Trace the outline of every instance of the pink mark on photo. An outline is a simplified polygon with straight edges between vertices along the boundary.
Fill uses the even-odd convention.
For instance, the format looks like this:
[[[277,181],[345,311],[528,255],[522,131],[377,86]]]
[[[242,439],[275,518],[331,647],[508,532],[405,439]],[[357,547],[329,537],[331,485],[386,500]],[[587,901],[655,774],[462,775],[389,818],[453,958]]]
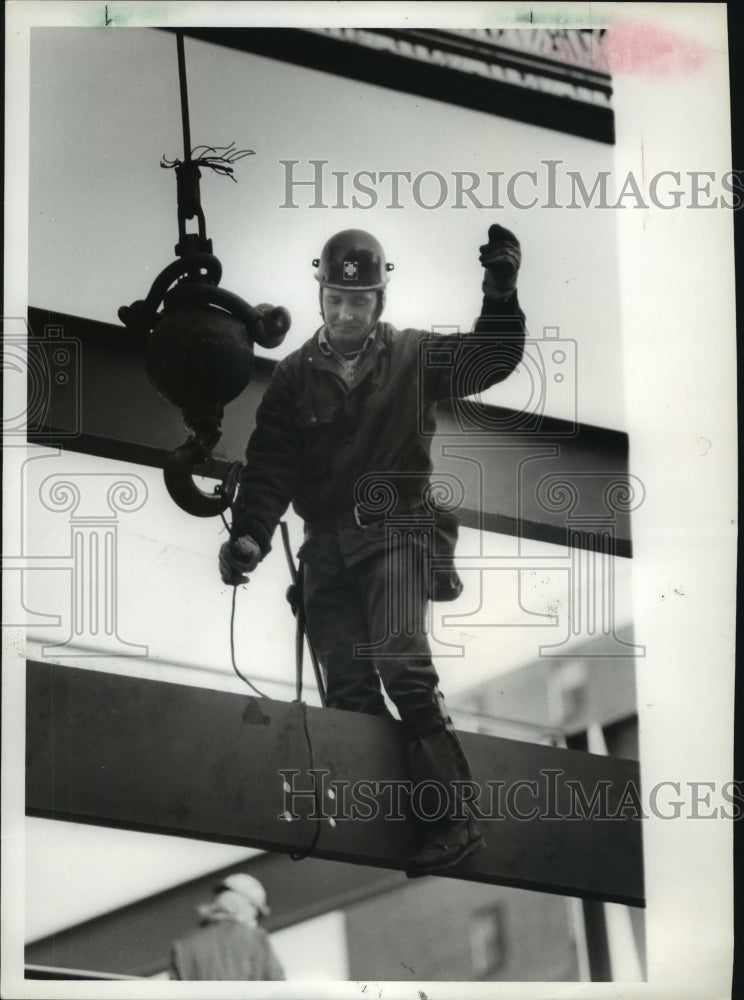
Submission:
[[[708,49],[703,44],[665,28],[639,23],[612,24],[607,30],[605,49],[610,71],[613,75],[632,74],[658,79],[675,75],[693,73],[702,67],[709,57]]]

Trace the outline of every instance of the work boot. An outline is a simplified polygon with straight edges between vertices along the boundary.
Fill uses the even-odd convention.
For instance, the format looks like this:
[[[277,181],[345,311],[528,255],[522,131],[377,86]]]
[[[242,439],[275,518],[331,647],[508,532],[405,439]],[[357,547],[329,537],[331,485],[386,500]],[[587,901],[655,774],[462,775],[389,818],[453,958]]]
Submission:
[[[411,860],[406,871],[410,878],[453,867],[470,855],[483,844],[483,839],[475,823],[471,809],[460,792],[463,783],[472,782],[471,771],[462,746],[445,706],[441,693],[435,688],[430,702],[407,714],[404,721],[407,729],[409,765],[414,792],[414,811],[421,831],[422,845]],[[429,790],[416,797],[416,788],[425,789]]]
[[[484,840],[471,816],[466,820],[432,827],[431,831],[425,834],[422,846],[409,862],[406,873],[409,878],[419,877],[455,867],[484,845]]]

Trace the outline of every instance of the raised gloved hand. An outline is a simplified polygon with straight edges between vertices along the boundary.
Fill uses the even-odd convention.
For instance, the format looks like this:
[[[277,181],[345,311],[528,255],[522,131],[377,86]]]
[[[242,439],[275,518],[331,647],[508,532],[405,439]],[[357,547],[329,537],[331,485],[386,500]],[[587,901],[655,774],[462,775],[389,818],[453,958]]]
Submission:
[[[491,298],[499,299],[509,297],[516,289],[518,272],[521,262],[521,248],[518,240],[512,232],[495,223],[489,228],[488,243],[480,247],[479,261],[485,269],[485,274],[482,287],[485,294]]]
[[[255,541],[247,534],[234,540],[223,543],[219,553],[219,566],[221,579],[226,585],[237,586],[248,582],[247,573],[254,571],[261,559],[261,550]]]

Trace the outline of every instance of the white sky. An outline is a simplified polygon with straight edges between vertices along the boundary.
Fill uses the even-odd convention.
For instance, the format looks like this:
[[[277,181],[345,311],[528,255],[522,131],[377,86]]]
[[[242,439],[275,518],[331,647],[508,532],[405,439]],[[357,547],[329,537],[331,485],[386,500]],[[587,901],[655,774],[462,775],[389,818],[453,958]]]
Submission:
[[[562,337],[576,342],[578,385],[549,383],[545,412],[573,419],[577,399],[582,422],[624,428],[615,212],[594,209],[517,209],[504,197],[505,209],[451,208],[457,197],[453,171],[473,171],[481,178],[480,201],[488,202],[491,189],[487,171],[537,171],[540,201],[548,200],[546,159],[561,161],[560,171],[580,170],[590,189],[598,171],[613,171],[614,151],[611,146],[392,91],[185,38],[192,142],[254,149],[257,153],[236,163],[236,184],[205,169],[200,186],[208,233],[224,268],[221,286],[254,303],[266,301],[287,305],[295,321],[284,345],[269,355],[279,357],[311,335],[318,320],[317,288],[311,263],[330,234],[345,228],[369,229],[380,239],[395,267],[388,289],[387,319],[399,327],[459,326],[469,329],[480,308],[482,272],[476,255],[494,221],[514,230],[524,246],[520,293],[532,338],[541,339],[543,326],[558,326]],[[145,296],[155,275],[171,261],[177,236],[175,175],[159,167],[161,156],[183,156],[175,36],[151,30],[107,31],[39,28],[32,31],[29,299],[32,305],[116,323],[116,308]],[[379,203],[371,209],[338,209],[333,171],[365,171],[437,171],[447,180],[448,199],[439,209],[419,208],[412,194],[401,194],[402,209],[390,208],[389,182],[379,185]],[[328,160],[324,208],[312,208],[314,193],[298,187],[291,198],[298,208],[287,208],[285,160],[297,160],[296,178],[315,177],[309,160]],[[515,378],[490,394],[494,402],[520,408],[531,396]],[[528,179],[515,188],[516,199],[527,204],[535,194]],[[434,204],[437,188],[423,184],[419,200]]]

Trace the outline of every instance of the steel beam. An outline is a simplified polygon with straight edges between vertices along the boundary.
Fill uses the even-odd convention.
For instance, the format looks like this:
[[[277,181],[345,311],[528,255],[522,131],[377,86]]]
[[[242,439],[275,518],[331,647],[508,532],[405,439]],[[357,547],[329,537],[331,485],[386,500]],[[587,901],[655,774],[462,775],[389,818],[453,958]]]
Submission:
[[[416,828],[409,812],[405,744],[401,724],[357,714],[29,661],[27,679],[27,812],[32,815],[169,834],[393,869],[403,869],[417,842]],[[465,879],[635,905],[644,905],[638,766],[635,762],[474,734],[462,734],[476,780],[487,846],[449,875]]]
[[[321,35],[301,29],[251,28],[186,28],[185,33],[193,38],[261,56],[435,100],[609,144],[615,143],[614,116],[611,106],[584,99],[572,99],[537,88],[504,82],[479,73],[465,72],[422,59],[408,58],[394,52]],[[442,32],[373,30],[379,35],[396,34],[411,45],[430,47],[441,56],[456,43],[454,54],[465,61],[482,61],[486,70],[492,65],[510,70],[523,81],[530,77],[557,78],[564,85],[576,85],[576,67],[551,62],[552,73],[548,71],[546,59],[526,67],[522,60],[519,70],[512,63],[515,55],[491,46],[485,49],[449,33],[449,46],[442,41]],[[582,87],[599,97],[611,93],[610,78],[605,74],[584,73]]]
[[[458,478],[465,495],[457,517],[468,527],[627,557],[631,555],[629,499],[635,494],[628,472],[628,436],[622,432],[541,416],[538,425],[525,425],[524,415],[494,406],[480,406],[481,424],[473,429],[472,406],[466,418],[443,404],[438,407],[438,432],[431,446],[435,475]],[[34,308],[29,309],[30,342],[40,362],[29,367],[29,399],[38,401],[29,414],[29,440],[114,459],[161,467],[170,451],[183,443],[187,434],[179,411],[163,399],[149,383],[145,369],[145,339],[131,335],[123,327]],[[214,461],[196,471],[221,480],[230,462],[243,459],[246,443],[255,423],[255,414],[276,362],[256,357],[251,384],[226,409],[221,438],[214,451]],[[65,381],[55,382],[53,364],[42,356],[59,342],[67,343],[74,362]]]

